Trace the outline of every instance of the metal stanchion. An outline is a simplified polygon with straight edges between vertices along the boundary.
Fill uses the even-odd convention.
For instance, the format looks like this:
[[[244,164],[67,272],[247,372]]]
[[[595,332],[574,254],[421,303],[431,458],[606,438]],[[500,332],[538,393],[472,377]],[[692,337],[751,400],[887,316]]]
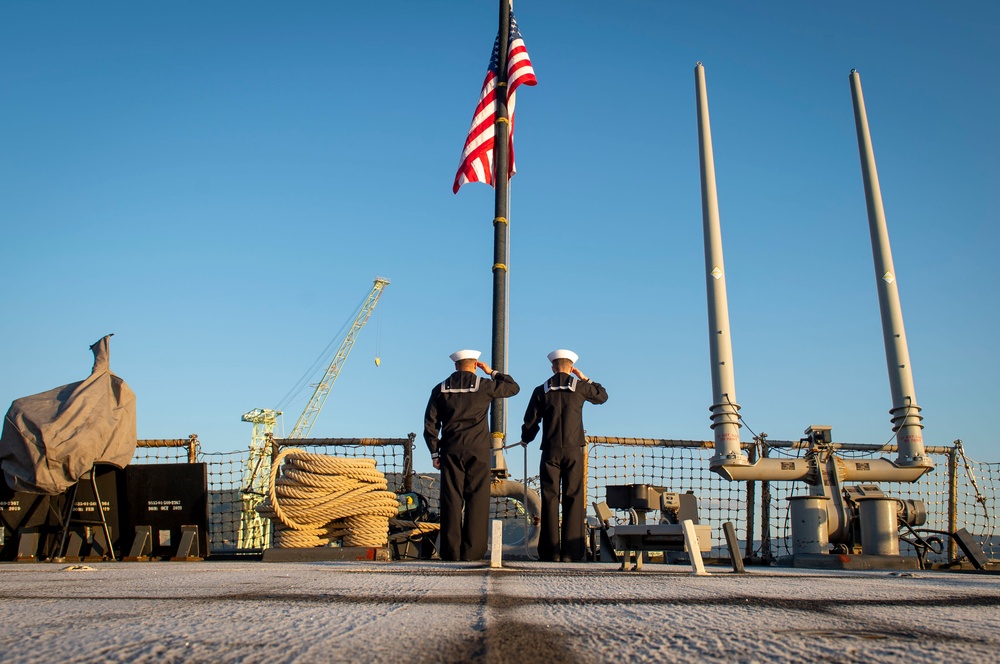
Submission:
[[[535,559],[531,557],[528,534],[530,527],[530,516],[528,508],[527,461],[527,442],[519,441],[505,446],[502,449],[506,450],[520,445],[523,449],[523,471],[522,484],[524,491],[523,497],[524,525],[524,539],[525,555],[528,560]]]

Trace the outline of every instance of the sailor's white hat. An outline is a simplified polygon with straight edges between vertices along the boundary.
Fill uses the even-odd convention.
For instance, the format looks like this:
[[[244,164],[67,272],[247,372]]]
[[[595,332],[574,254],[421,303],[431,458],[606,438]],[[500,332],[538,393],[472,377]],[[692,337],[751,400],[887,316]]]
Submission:
[[[450,359],[454,362],[470,359],[479,360],[481,352],[476,350],[467,349],[461,350],[455,352],[450,355]]]
[[[552,362],[558,359],[567,359],[574,364],[578,361],[579,357],[577,354],[572,351],[565,349],[557,349],[547,355],[547,359]]]

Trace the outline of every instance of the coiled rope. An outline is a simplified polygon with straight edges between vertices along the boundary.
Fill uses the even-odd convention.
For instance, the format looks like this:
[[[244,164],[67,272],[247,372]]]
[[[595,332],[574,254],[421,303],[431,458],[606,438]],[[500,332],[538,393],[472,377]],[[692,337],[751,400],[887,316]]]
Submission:
[[[375,460],[367,458],[341,458],[311,453],[295,448],[286,448],[279,453],[272,465],[269,497],[255,509],[264,517],[272,519],[275,525],[274,543],[277,548],[303,548],[324,546],[341,538],[343,546],[381,547],[388,543],[388,519],[399,514],[396,494],[387,490],[387,482],[383,473],[375,468]]]

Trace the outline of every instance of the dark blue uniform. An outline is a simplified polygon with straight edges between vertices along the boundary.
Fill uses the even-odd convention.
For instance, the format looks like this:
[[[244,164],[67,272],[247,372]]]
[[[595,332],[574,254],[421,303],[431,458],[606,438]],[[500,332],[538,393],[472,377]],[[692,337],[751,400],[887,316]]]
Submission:
[[[583,428],[582,411],[584,402],[601,404],[608,400],[608,393],[598,382],[582,381],[572,374],[557,373],[533,391],[526,410],[522,430],[522,442],[532,442],[539,430],[539,423],[543,425],[541,448],[540,481],[542,493],[541,524],[538,551],[541,560],[556,561],[568,559],[581,560],[584,556],[585,505],[584,468],[585,433]],[[562,523],[560,534],[559,519],[560,488],[562,495]]]
[[[492,380],[467,371],[457,371],[432,390],[425,413],[424,437],[431,454],[439,454],[441,477],[441,532],[439,554],[442,560],[481,560],[486,552],[490,501],[491,439],[487,416],[492,399],[514,396],[520,391],[517,383],[507,375],[495,371]]]

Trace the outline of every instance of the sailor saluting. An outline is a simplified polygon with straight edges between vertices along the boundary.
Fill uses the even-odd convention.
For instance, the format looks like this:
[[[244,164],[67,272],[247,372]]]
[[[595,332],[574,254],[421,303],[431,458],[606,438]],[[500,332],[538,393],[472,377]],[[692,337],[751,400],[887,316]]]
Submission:
[[[486,552],[490,503],[491,439],[487,416],[492,399],[515,396],[520,388],[512,378],[479,361],[480,351],[462,350],[450,355],[456,370],[444,381],[433,388],[425,412],[424,437],[436,469],[441,470],[441,531],[439,553],[441,560],[481,560]],[[484,378],[475,374],[478,368],[491,377]]]
[[[531,442],[537,434],[541,422],[543,433],[541,447],[540,478],[542,497],[540,537],[538,547],[539,559],[545,561],[566,562],[582,560],[584,555],[585,501],[583,481],[585,440],[582,413],[583,403],[603,404],[608,398],[607,391],[598,383],[592,381],[573,365],[579,360],[577,353],[560,348],[548,354],[553,376],[533,391],[525,413],[521,440],[525,443]],[[562,494],[562,516],[561,529],[559,515],[560,489]]]

